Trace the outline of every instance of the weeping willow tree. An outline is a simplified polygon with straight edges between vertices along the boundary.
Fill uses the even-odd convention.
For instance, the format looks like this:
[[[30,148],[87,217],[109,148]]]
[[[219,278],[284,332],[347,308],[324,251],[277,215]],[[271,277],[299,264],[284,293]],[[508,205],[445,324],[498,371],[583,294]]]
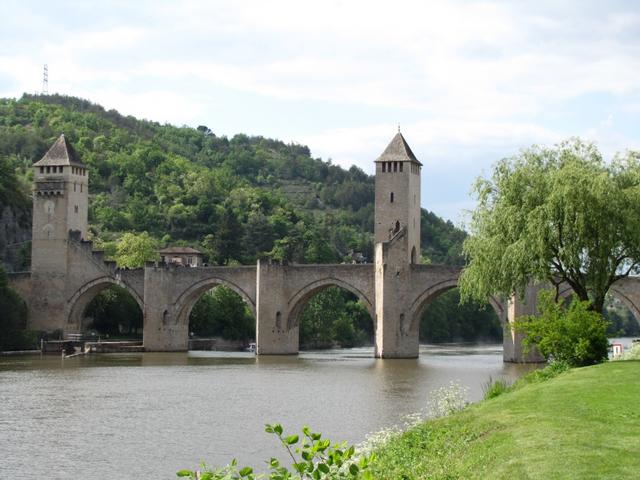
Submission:
[[[609,289],[613,283],[631,274],[638,273],[640,257],[640,165],[638,152],[619,155],[610,163],[605,162],[595,145],[574,138],[550,148],[533,147],[512,158],[499,161],[490,179],[478,179],[474,188],[478,203],[470,222],[470,235],[464,242],[463,250],[468,260],[468,266],[462,273],[460,287],[463,299],[485,300],[489,295],[509,295],[523,291],[529,281],[545,282],[558,288],[563,283],[569,284],[580,300],[589,301],[592,309],[601,313]]]

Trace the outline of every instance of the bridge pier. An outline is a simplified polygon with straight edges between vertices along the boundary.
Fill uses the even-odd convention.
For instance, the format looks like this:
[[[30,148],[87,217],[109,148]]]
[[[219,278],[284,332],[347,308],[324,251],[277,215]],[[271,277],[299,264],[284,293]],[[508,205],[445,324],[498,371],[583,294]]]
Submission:
[[[538,284],[532,285],[527,286],[523,299],[517,296],[512,297],[507,303],[507,318],[508,322],[504,325],[503,338],[503,361],[514,363],[541,363],[545,361],[538,351],[534,348],[527,352],[524,351],[523,342],[525,335],[513,331],[511,327],[516,319],[522,316],[536,315],[538,312],[536,304],[538,295],[543,286]]]
[[[256,274],[256,353],[260,355],[278,355],[297,354],[299,349],[299,329],[297,325],[293,326],[289,320],[290,307],[287,303],[285,268],[281,265],[258,259]]]
[[[375,323],[376,327],[375,340],[375,356],[379,358],[417,358],[419,353],[419,343],[418,330],[411,328],[412,318],[409,311],[412,276],[411,264],[407,262],[408,248],[408,242],[406,230],[402,229],[389,241],[376,244],[375,257]]]
[[[176,281],[177,269],[151,266],[145,267],[143,326],[143,344],[146,351],[187,351],[189,334],[188,329],[188,322],[181,322],[178,314],[175,310],[175,302],[170,301],[174,298],[174,288]]]

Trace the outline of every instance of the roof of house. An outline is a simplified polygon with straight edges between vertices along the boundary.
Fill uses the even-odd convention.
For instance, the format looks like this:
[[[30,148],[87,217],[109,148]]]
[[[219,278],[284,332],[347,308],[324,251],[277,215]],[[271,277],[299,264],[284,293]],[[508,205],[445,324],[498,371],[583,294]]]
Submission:
[[[203,255],[200,251],[190,247],[183,247],[178,246],[174,247],[167,247],[158,251],[159,254],[182,254],[199,255]]]
[[[86,165],[82,163],[72,146],[62,133],[57,140],[46,153],[41,160],[33,164],[34,167],[49,166],[76,166],[86,168]]]
[[[375,162],[396,161],[410,161],[422,165],[417,159],[406,141],[400,132],[398,132],[380,156]]]

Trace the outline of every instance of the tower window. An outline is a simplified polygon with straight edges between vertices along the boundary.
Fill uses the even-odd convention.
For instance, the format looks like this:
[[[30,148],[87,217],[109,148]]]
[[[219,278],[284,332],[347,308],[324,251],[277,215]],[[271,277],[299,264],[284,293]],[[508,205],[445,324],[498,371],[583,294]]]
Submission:
[[[77,185],[78,184],[74,183],[74,192],[78,191],[77,190]]]
[[[393,171],[396,172],[397,172],[398,168],[398,162],[393,162]]]
[[[391,162],[387,162],[387,171],[390,172],[392,171],[392,164]]]
[[[74,208],[74,212],[77,213],[78,213],[79,209],[77,205],[75,205]]]
[[[390,194],[390,203],[393,203],[394,201],[394,194],[392,191]]]
[[[403,172],[403,164],[404,163],[400,162],[399,167],[399,171],[402,172]]]
[[[83,184],[80,184],[80,192],[83,192]]]
[[[48,165],[46,168],[46,173],[51,173],[50,167]]]
[[[382,162],[382,171],[383,173],[386,172],[386,162]]]
[[[44,167],[40,167],[40,173],[43,174],[44,172]]]

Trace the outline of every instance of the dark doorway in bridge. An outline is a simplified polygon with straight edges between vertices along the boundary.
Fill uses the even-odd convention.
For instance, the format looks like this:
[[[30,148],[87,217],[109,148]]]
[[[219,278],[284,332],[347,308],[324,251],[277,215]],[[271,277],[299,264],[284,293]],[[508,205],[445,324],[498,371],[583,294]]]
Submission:
[[[419,338],[421,343],[443,343],[462,342],[497,343],[502,342],[503,336],[503,330],[497,314],[490,304],[479,304],[472,301],[461,305],[459,292],[456,287],[442,294],[436,298],[427,306],[422,315],[420,323]]]
[[[300,312],[297,319],[300,327],[300,349],[349,348],[373,344],[374,336],[373,322],[367,310],[355,294],[336,286],[331,286],[312,296]]]
[[[623,301],[609,292],[606,297],[603,311],[603,315],[610,323],[607,329],[607,335],[610,337],[635,337],[640,336],[640,323],[634,316],[630,309],[625,305]]]
[[[87,306],[84,312],[82,327],[83,333],[94,333],[102,337],[107,337],[111,339],[142,339],[143,315],[139,305],[129,292],[123,288],[116,285],[111,285],[97,294]]]
[[[245,350],[251,343],[255,342],[255,318],[250,308],[236,292],[222,285],[218,285],[203,294],[193,307],[189,316],[189,350]]]

